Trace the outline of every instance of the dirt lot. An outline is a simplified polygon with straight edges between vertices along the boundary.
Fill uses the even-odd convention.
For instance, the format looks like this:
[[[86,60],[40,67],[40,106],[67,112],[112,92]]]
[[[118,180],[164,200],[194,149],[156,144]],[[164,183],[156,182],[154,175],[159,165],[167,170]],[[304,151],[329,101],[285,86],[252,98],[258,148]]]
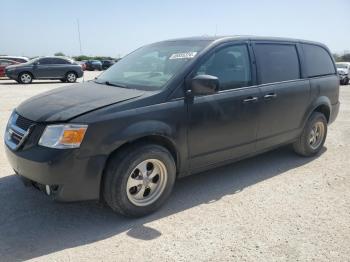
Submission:
[[[232,165],[180,180],[177,184],[170,200],[160,211],[148,217],[140,219],[126,219],[93,202],[64,204],[51,202],[45,195],[30,188],[25,188],[14,174],[6,159],[2,142],[0,146],[0,261],[18,261],[30,259],[37,261],[90,261],[94,260],[113,261],[276,261],[350,261],[350,253],[350,86],[342,86],[341,91],[341,109],[337,120],[329,129],[328,137],[322,155],[309,159],[296,156],[288,147],[279,149]],[[6,122],[13,108],[26,98],[45,91],[65,85],[56,81],[42,81],[26,86],[16,84],[9,80],[0,80],[0,137],[2,141]],[[87,73],[85,79],[92,79],[97,73]]]

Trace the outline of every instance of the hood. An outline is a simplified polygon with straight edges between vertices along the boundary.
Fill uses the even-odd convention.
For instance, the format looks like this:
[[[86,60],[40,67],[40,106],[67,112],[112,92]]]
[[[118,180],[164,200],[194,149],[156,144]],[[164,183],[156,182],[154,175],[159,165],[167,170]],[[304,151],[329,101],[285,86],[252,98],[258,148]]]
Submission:
[[[43,122],[66,121],[77,116],[103,107],[128,100],[139,97],[145,92],[143,91],[116,87],[99,84],[92,82],[84,82],[86,83],[75,84],[71,86],[64,87],[40,94],[29,99],[20,104],[16,109],[17,112],[24,117],[33,121],[39,122]]]

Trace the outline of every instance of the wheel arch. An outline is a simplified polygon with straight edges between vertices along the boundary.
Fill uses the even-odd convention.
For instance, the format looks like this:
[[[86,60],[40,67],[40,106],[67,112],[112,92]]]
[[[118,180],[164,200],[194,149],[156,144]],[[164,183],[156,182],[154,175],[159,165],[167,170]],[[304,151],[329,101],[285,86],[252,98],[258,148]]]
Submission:
[[[180,163],[180,159],[178,150],[173,140],[166,136],[160,134],[152,133],[153,134],[144,135],[133,139],[126,142],[122,144],[118,147],[113,150],[108,156],[105,162],[104,168],[100,180],[100,199],[103,199],[103,189],[106,170],[110,161],[117,155],[131,148],[135,148],[138,146],[145,144],[154,144],[162,146],[170,152],[174,159],[176,167],[177,173],[178,174]]]
[[[319,112],[325,115],[328,124],[330,119],[331,113],[331,107],[332,109],[331,103],[328,97],[324,96],[321,96],[323,97],[319,97],[314,103],[312,103],[304,117],[303,124],[303,128],[307,122],[307,121],[313,112]]]

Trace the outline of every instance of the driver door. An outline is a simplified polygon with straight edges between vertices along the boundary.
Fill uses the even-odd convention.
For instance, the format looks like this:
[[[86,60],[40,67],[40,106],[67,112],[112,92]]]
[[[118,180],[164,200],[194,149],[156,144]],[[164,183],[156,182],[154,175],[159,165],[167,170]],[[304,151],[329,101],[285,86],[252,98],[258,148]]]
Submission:
[[[220,83],[219,92],[211,95],[195,96],[192,101],[188,103],[189,121],[188,140],[191,168],[192,172],[198,169],[206,169],[206,167],[244,156],[252,153],[255,149],[259,111],[259,88],[253,85],[255,77],[251,62],[249,50],[247,43],[227,45],[222,47],[218,47],[215,52],[209,55],[192,75],[212,75],[218,77]]]

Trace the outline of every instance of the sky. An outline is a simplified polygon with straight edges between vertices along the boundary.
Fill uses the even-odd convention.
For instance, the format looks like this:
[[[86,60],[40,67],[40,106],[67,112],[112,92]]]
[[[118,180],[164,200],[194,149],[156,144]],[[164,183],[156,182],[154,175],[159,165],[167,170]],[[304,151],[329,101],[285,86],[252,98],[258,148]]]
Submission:
[[[86,55],[99,55],[117,57],[122,56],[145,44],[168,39],[191,36],[216,35],[250,35],[288,37],[318,41],[324,43],[334,52],[342,54],[346,50],[350,50],[350,0],[217,0],[206,1],[160,0],[136,1],[101,0],[97,1],[83,0],[12,0],[1,2],[0,7],[1,11],[0,18],[1,25],[0,34],[0,54],[32,56],[52,55],[57,52],[62,52],[67,55],[80,55],[77,20],[79,20],[82,49],[82,53]]]

